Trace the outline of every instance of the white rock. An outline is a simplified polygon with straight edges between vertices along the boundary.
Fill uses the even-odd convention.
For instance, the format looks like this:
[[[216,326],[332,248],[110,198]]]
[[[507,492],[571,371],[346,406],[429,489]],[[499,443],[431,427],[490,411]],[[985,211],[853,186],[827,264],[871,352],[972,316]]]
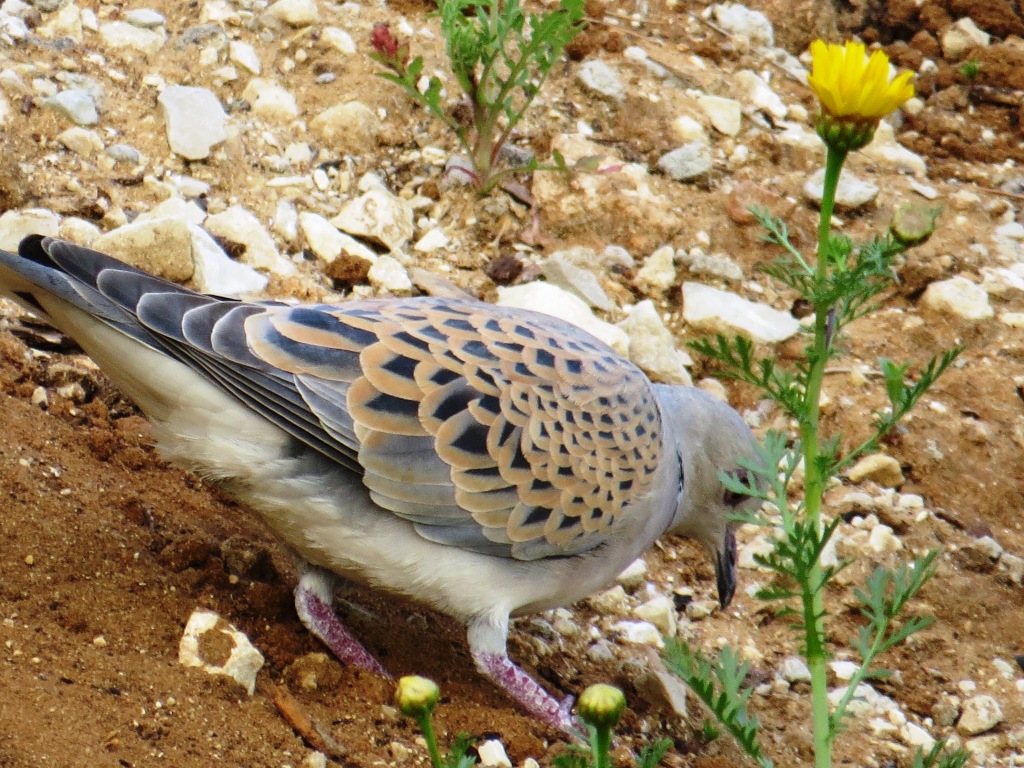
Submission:
[[[47,107],[70,119],[78,125],[93,125],[99,122],[99,115],[93,95],[85,88],[74,88],[62,91],[53,96],[43,99],[42,104]]]
[[[982,536],[973,542],[972,547],[982,552],[994,561],[999,559],[1003,555],[1004,549],[995,539],[990,536]]]
[[[783,679],[790,683],[803,682],[811,682],[811,673],[806,663],[800,657],[792,656],[784,659],[781,663],[779,669],[779,673]]]
[[[669,245],[663,245],[658,248],[649,256],[645,259],[643,264],[636,276],[637,283],[648,290],[654,292],[664,292],[674,285],[676,281],[675,250]]]
[[[605,62],[599,59],[588,59],[580,67],[577,73],[577,78],[586,89],[599,96],[621,102],[625,95],[625,90],[617,70]]]
[[[824,156],[825,150],[824,145],[816,133],[807,129],[804,125],[794,122],[784,121],[778,126],[784,130],[774,137],[782,144],[799,150],[804,154],[814,157],[819,155]]]
[[[241,23],[241,19],[237,11],[229,0],[205,0],[202,5],[199,20],[202,24],[212,23],[218,25],[227,25],[225,24],[237,25]]]
[[[871,143],[859,151],[863,156],[884,167],[909,173],[919,178],[927,176],[927,163],[921,156],[903,146],[896,140],[894,130],[891,124],[883,119],[879,124]]]
[[[1000,765],[996,761],[997,755],[1006,748],[1007,736],[1001,733],[995,733],[968,739],[964,742],[963,747],[970,753],[976,765]],[[1011,755],[1010,767],[1014,764],[1016,755]]]
[[[628,356],[629,340],[624,331],[595,317],[586,303],[574,295],[549,283],[536,281],[516,286],[498,288],[498,305],[533,310],[557,317],[579,327],[610,346],[621,355]]]
[[[410,278],[404,266],[395,258],[386,254],[378,256],[368,272],[368,281],[374,286],[396,295],[410,294],[413,286]]]
[[[693,600],[686,605],[686,616],[692,621],[698,621],[712,615],[719,606],[718,601],[711,599],[705,599],[701,600]]]
[[[294,275],[297,271],[294,264],[280,255],[271,236],[262,223],[255,215],[240,205],[235,205],[218,214],[208,217],[205,222],[205,228],[214,236],[228,242],[241,246],[244,250],[239,260],[248,265],[286,276]]]
[[[686,143],[695,142],[699,142],[704,144],[708,144],[708,136],[702,124],[689,115],[682,115],[673,120],[672,127],[674,132],[678,139]]]
[[[344,232],[339,231],[337,227],[321,215],[304,211],[299,216],[299,228],[311,252],[329,264],[343,253],[347,256],[364,260],[368,265],[368,269],[376,263],[378,258],[377,254]]]
[[[150,209],[136,217],[135,222],[147,221],[161,219],[178,219],[192,224],[201,225],[207,216],[206,212],[195,203],[176,196],[172,196]]]
[[[683,181],[707,174],[712,168],[712,160],[709,146],[703,142],[694,141],[683,145],[663,155],[658,161],[657,166],[671,178],[679,181]]]
[[[306,167],[313,161],[314,154],[310,146],[304,142],[293,142],[286,147],[284,154],[285,159],[293,166]]]
[[[588,602],[594,609],[603,614],[624,616],[628,614],[629,610],[629,598],[621,585],[617,585],[613,587],[589,598]]]
[[[993,239],[997,254],[1003,261],[1014,262],[1024,262],[1024,225],[1013,221],[996,227],[993,233]]]
[[[92,222],[76,217],[69,217],[61,221],[57,236],[72,243],[86,247],[91,247],[96,238],[100,236],[101,232],[100,228]]]
[[[623,620],[612,625],[610,629],[620,635],[624,641],[632,644],[652,646],[659,649],[664,648],[664,642],[661,634],[656,626],[646,621],[635,621]]]
[[[740,133],[742,121],[742,108],[740,102],[732,99],[701,93],[697,99],[698,103],[707,116],[713,127],[724,135],[735,136]]]
[[[657,595],[634,609],[633,613],[637,618],[652,624],[658,629],[662,636],[674,637],[677,630],[677,616],[673,600],[666,595]]]
[[[28,38],[30,33],[28,27],[24,21],[19,17],[5,13],[0,13],[0,40],[7,38],[13,41],[22,41]]]
[[[77,43],[81,43],[83,39],[82,13],[75,3],[68,3],[50,16],[45,24],[37,27],[35,31],[41,38],[55,40],[62,38],[69,38]]]
[[[334,260],[342,251],[345,236],[323,216],[309,212],[300,212],[298,216],[298,227],[311,251],[318,257],[328,263]]]
[[[22,239],[31,234],[38,234],[46,236],[57,236],[60,220],[58,215],[47,209],[36,208],[21,210],[7,210],[0,217],[0,249],[16,252]]]
[[[626,307],[627,318],[616,325],[629,336],[629,359],[639,367],[654,381],[685,386],[692,386],[692,380],[685,366],[693,364],[690,356],[675,347],[674,339],[651,300],[645,300],[631,307]]]
[[[861,458],[847,471],[847,476],[852,483],[859,483],[869,479],[886,488],[894,488],[903,484],[904,480],[900,464],[895,458],[881,453],[875,453]]]
[[[626,588],[635,589],[642,585],[646,580],[648,570],[646,562],[641,558],[637,558],[620,573],[616,578],[617,583]]]
[[[85,158],[89,158],[103,150],[103,142],[100,136],[95,131],[75,126],[60,133],[56,138],[68,149]]]
[[[983,280],[982,287],[989,295],[1002,296],[1016,292],[1024,292],[1024,263],[1014,265],[1010,268],[1002,268],[982,267],[981,272]]]
[[[880,191],[877,185],[863,180],[845,170],[840,177],[835,194],[835,205],[840,208],[853,209],[863,206],[875,199]],[[820,206],[824,192],[825,169],[821,168],[812,174],[808,179],[803,188],[803,192],[807,198]]]
[[[190,160],[200,160],[208,157],[213,147],[227,139],[226,115],[220,102],[209,89],[187,86],[171,86],[164,89],[157,100],[163,111],[169,145],[172,151]]]
[[[955,61],[961,59],[971,49],[975,47],[987,47],[991,40],[991,35],[978,28],[975,22],[969,17],[964,17],[953,23],[942,35],[940,40],[944,58]]]
[[[413,249],[422,253],[430,253],[447,246],[450,241],[447,235],[439,227],[434,227],[429,230],[413,245]]]
[[[380,128],[380,120],[376,113],[362,102],[352,101],[333,106],[322,112],[309,122],[309,131],[331,149],[341,153],[362,154],[370,151],[376,146]]]
[[[0,126],[5,126],[9,121],[13,113],[10,103],[7,99],[2,90],[0,90]]]
[[[137,220],[106,233],[95,240],[93,246],[97,250],[108,254],[157,276],[176,282],[183,282],[193,277],[194,265],[192,257],[192,235],[188,223],[179,219],[163,218],[164,219]]]
[[[1019,671],[1019,667],[1003,659],[996,657],[992,662],[994,667],[1003,679],[1010,681],[1015,680]]]
[[[179,645],[179,663],[189,667],[198,667],[211,674],[227,676],[237,681],[251,696],[255,691],[256,677],[264,662],[264,658],[253,646],[244,634],[212,612],[196,610],[190,617]],[[226,662],[222,664],[214,664],[202,657],[203,635],[211,632],[218,632],[231,642],[232,649]],[[219,648],[224,639],[219,639],[216,644]]]
[[[201,197],[208,194],[211,189],[211,184],[192,177],[180,174],[171,173],[166,175],[166,179],[177,192],[178,194],[187,199],[192,199]]]
[[[254,78],[249,81],[241,96],[251,105],[253,114],[268,121],[286,122],[295,119],[299,114],[298,106],[293,94],[272,80],[264,78]]]
[[[299,220],[299,214],[294,204],[290,200],[283,199],[278,201],[270,229],[288,243],[294,242],[298,236]],[[327,220],[320,217],[329,227]]]
[[[347,202],[330,222],[343,232],[377,241],[393,251],[400,250],[414,233],[413,211],[407,202],[383,190],[373,188],[359,197]]]
[[[790,314],[765,305],[746,300],[736,294],[693,282],[683,282],[683,318],[686,323],[698,329],[714,332],[738,333],[758,343],[776,343],[788,339],[799,331],[799,321]]]
[[[712,13],[717,24],[734,36],[748,39],[753,45],[768,47],[774,45],[774,34],[772,24],[766,15],[758,11],[752,10],[739,3],[726,3],[712,6]]]
[[[136,8],[125,11],[124,20],[134,26],[145,29],[151,29],[166,25],[166,18],[160,13],[152,9],[146,8]]]
[[[751,70],[742,70],[736,73],[733,77],[746,101],[753,108],[764,112],[772,117],[776,121],[784,120],[788,113],[788,109],[781,98],[764,79]]]
[[[847,681],[851,680],[859,668],[858,664],[854,662],[846,660],[835,660],[828,663],[838,681]]]
[[[1019,585],[1024,583],[1024,558],[1013,554],[1004,552],[998,563],[999,571],[1006,574],[1012,582]]]
[[[101,24],[99,30],[102,41],[109,48],[129,48],[140,51],[149,56],[153,56],[158,53],[165,43],[167,38],[166,32],[162,28],[154,29],[144,29],[123,21],[114,21]]]
[[[477,751],[481,767],[485,768],[489,766],[494,766],[498,768],[512,768],[512,764],[508,757],[502,744],[497,740],[491,739],[480,743],[477,747]]]
[[[194,284],[200,292],[232,298],[245,298],[259,293],[265,289],[268,279],[250,266],[234,261],[225,253],[208,232],[197,225],[191,223],[188,228],[192,236],[192,257],[195,271],[192,278]]]
[[[350,55],[356,53],[357,50],[356,45],[349,33],[339,28],[327,26],[321,32],[321,41],[343,54]]]
[[[758,563],[756,558],[769,556],[775,550],[775,544],[771,539],[762,534],[758,534],[745,544],[741,545],[738,550],[737,567],[745,569],[764,571],[770,570]]]
[[[981,321],[994,317],[994,311],[990,305],[988,295],[983,288],[964,277],[958,276],[929,284],[921,299],[923,305],[933,310],[954,315],[969,321]]]
[[[906,722],[900,730],[900,738],[907,744],[912,747],[919,747],[926,753],[930,751],[935,745],[935,739],[922,727],[913,723]]]
[[[556,253],[541,262],[540,267],[544,275],[549,282],[572,293],[585,301],[589,306],[608,311],[614,309],[615,305],[609,298],[602,287],[596,275],[588,269],[577,266]]]
[[[294,27],[300,27],[315,24],[320,19],[316,0],[278,0],[266,10],[266,16]]]
[[[879,693],[868,684],[863,683],[858,685],[853,696],[848,704],[847,711],[850,715],[868,717],[886,715],[891,712],[899,709],[897,703],[889,697]],[[828,692],[828,700],[834,708],[845,695],[848,687],[843,685]]]
[[[883,524],[877,524],[870,532],[867,542],[868,550],[879,554],[898,551],[902,549],[903,545],[899,538],[895,536],[892,528]]]
[[[699,275],[708,275],[721,278],[730,281],[739,281],[743,279],[744,275],[742,268],[739,264],[726,256],[718,254],[706,254],[702,252],[694,253],[700,249],[695,248],[689,253],[679,259],[685,263],[689,272]]]
[[[962,715],[957,724],[957,730],[964,735],[973,736],[990,730],[1003,721],[1002,709],[996,699],[989,695],[976,695],[964,702]]]
[[[261,64],[259,56],[254,47],[248,43],[238,40],[232,40],[229,45],[229,60],[238,66],[243,68],[253,75],[259,75],[261,72]]]

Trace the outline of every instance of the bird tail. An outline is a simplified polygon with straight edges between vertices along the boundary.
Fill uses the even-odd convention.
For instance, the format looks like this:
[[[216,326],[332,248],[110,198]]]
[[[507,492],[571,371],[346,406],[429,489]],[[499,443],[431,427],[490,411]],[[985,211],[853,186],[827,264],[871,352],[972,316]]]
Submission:
[[[161,346],[153,335],[137,320],[136,309],[140,297],[148,291],[192,293],[186,289],[155,277],[104,254],[57,240],[32,234],[21,241],[17,255],[0,249],[0,294],[13,300],[30,312],[77,339],[77,323],[69,327],[69,319],[84,313],[150,347],[157,348]],[[122,279],[130,274],[131,280]]]

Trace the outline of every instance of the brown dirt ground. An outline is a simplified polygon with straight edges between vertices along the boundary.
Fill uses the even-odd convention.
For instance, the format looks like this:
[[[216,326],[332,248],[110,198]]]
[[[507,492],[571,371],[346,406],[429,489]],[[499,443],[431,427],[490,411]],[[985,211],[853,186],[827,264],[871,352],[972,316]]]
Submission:
[[[257,520],[201,482],[162,463],[150,447],[146,424],[97,374],[81,378],[87,397],[69,401],[56,393],[64,361],[82,369],[82,356],[0,331],[0,766],[295,766],[310,752],[273,705],[274,686],[282,686],[346,749],[338,764],[356,766],[423,764],[415,730],[390,708],[391,682],[308,655],[323,650],[302,628],[290,603],[294,569],[289,557]],[[953,64],[941,63],[924,112],[905,128],[904,143],[929,157],[932,183],[951,194],[957,179],[978,185],[983,203],[954,211],[964,219],[944,228],[907,263],[903,291],[888,300],[882,312],[852,328],[849,352],[825,385],[834,405],[825,410],[828,426],[856,440],[880,399],[850,381],[849,367],[879,357],[920,360],[960,341],[968,345],[960,362],[927,398],[945,407],[922,406],[887,447],[906,470],[905,492],[919,493],[939,516],[897,531],[911,550],[945,547],[939,574],[912,609],[939,619],[909,646],[885,660],[899,675],[880,687],[913,715],[928,718],[939,695],[968,677],[1003,701],[1004,734],[1024,724],[1024,697],[994,672],[991,660],[1024,654],[1024,592],[968,546],[979,535],[992,535],[1010,552],[1024,555],[1024,343],[1020,331],[992,321],[975,328],[918,311],[915,301],[924,282],[976,267],[969,244],[986,241],[1006,203],[989,178],[992,168],[1020,151],[1019,111],[956,82]],[[385,596],[355,594],[338,601],[341,615],[394,674],[424,674],[439,681],[445,694],[436,719],[443,739],[460,731],[500,737],[514,763],[533,756],[545,764],[561,747],[559,738],[520,713],[473,670],[460,626],[443,617]],[[609,681],[625,686],[632,706],[621,729],[623,746],[635,749],[663,734],[675,740],[668,765],[714,768],[742,763],[728,740],[701,741],[699,713],[686,725],[632,690],[634,664],[590,662],[582,640],[560,638],[538,621],[520,620],[510,645],[511,654],[554,690],[577,693],[592,682]],[[972,11],[965,2],[858,3],[861,14],[822,13],[819,3],[763,0],[786,44],[796,51],[808,42],[800,36],[857,25],[900,56],[926,49],[943,23]],[[73,191],[4,159],[0,161],[0,204],[42,206],[99,220],[110,204],[140,211],[158,200],[130,179],[114,180],[69,160],[82,185]],[[191,611],[211,607],[245,632],[268,659],[255,695],[177,663],[178,638]],[[784,620],[775,618],[742,591],[730,609],[693,625],[699,645],[752,642],[762,655],[753,672],[765,678],[796,647]],[[673,202],[688,212],[680,240],[702,228],[749,270],[771,257],[751,227],[736,226],[726,216],[724,196],[713,189],[674,186]],[[779,766],[810,764],[806,701],[791,694],[772,694],[752,701],[766,725],[767,751]],[[443,147],[440,131],[370,76],[372,66],[357,62],[338,83],[393,112],[393,144],[400,150],[413,126]],[[669,541],[647,554],[653,580],[664,589],[692,583],[701,597],[711,595],[711,571],[694,547]],[[613,117],[605,127],[616,152],[650,160],[670,147],[656,106],[633,124]],[[757,146],[759,158],[737,174],[796,195],[807,165],[783,147]],[[48,112],[31,109],[5,140],[19,157],[40,157],[55,147],[50,138],[65,127]],[[838,765],[907,765],[907,756],[881,747],[857,721],[840,743]],[[160,157],[151,104],[144,97],[118,106],[117,120],[137,147]],[[848,222],[853,235],[886,226],[898,179],[854,158],[854,167],[884,184],[879,205]],[[245,163],[217,169],[222,184],[259,211],[258,169]],[[744,57],[709,31],[712,43],[683,39],[653,50],[667,60],[713,49],[731,65]],[[307,87],[303,67],[282,79],[312,113],[338,96]],[[846,589],[836,589],[834,637],[844,645],[858,623]],[[1015,88],[1012,45],[1004,43],[993,56],[991,88]],[[154,1],[177,33],[195,23],[196,8]],[[458,281],[486,294],[493,286],[468,258]],[[683,2],[664,12],[657,34],[672,41],[670,13],[699,13],[703,4]],[[799,206],[782,206],[795,230],[811,228],[814,214]],[[169,47],[163,73],[188,72],[188,54]],[[959,105],[978,108],[958,137],[948,130]],[[1022,18],[1014,3],[977,0],[975,9],[1007,7],[1017,35]],[[487,253],[494,236],[485,217],[475,230],[480,253]],[[599,126],[602,107],[576,94],[577,108]],[[121,61],[133,90],[148,67]],[[48,410],[29,403],[37,385],[50,388]],[[1000,311],[1024,311],[1024,297],[997,299]],[[598,618],[586,603],[574,612],[584,627]],[[733,404],[752,408],[751,393],[735,390]],[[574,88],[567,75],[552,78],[554,91]],[[410,16],[424,13],[422,4],[408,2],[400,10]],[[975,141],[985,126],[996,134],[995,144]],[[811,101],[792,84],[786,101]],[[322,51],[309,65],[336,66]],[[609,56],[623,41],[600,39]],[[864,558],[853,570],[860,575],[873,563]],[[312,669],[319,685],[301,685]],[[200,163],[181,170],[204,175]],[[399,183],[413,171],[396,171]]]

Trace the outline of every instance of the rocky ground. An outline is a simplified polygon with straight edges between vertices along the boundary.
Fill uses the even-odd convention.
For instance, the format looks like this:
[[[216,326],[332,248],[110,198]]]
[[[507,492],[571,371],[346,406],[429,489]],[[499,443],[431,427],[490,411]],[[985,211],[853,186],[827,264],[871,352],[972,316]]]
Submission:
[[[830,511],[843,516],[838,553],[859,558],[830,596],[834,686],[841,688],[857,625],[852,588],[872,568],[940,547],[939,574],[909,610],[938,620],[885,661],[896,673],[868,689],[837,750],[841,765],[909,766],[914,747],[942,737],[969,747],[977,765],[1019,765],[1024,759],[1024,198],[1022,115],[1024,16],[1012,0],[867,0],[855,3],[760,0],[747,8],[686,1],[588,4],[589,25],[523,122],[516,142],[539,157],[601,155],[607,172],[573,177],[539,174],[513,197],[498,192],[483,200],[442,173],[457,144],[448,132],[376,75],[368,43],[373,24],[384,21],[426,59],[426,72],[446,70],[432,8],[412,0],[379,5],[305,0],[208,0],[194,3],[67,0],[5,1],[0,12],[0,247],[13,248],[23,233],[42,232],[93,245],[202,290],[310,300],[465,291],[486,300],[563,308],[663,381],[693,380],[729,398],[758,430],[785,424],[749,390],[715,385],[706,362],[681,353],[687,339],[760,311],[770,322],[761,343],[786,358],[794,349],[794,298],[757,270],[774,256],[745,209],[756,202],[787,218],[798,246],[809,249],[816,220],[813,179],[824,154],[809,124],[814,108],[799,58],[812,38],[859,34],[917,73],[918,94],[849,165],[851,184],[838,224],[855,239],[882,230],[902,202],[929,202],[944,209],[935,236],[900,264],[900,284],[877,313],[853,325],[845,354],[828,372],[824,419],[849,445],[862,438],[883,397],[870,367],[878,357],[922,360],[960,342],[967,351],[891,439],[876,471],[857,472],[829,491]],[[74,346],[5,303],[0,308],[0,765],[323,765],[282,711],[311,716],[336,743],[330,760],[353,766],[424,764],[417,733],[391,708],[392,682],[335,664],[299,625],[289,601],[295,571],[289,557],[256,520],[198,480],[164,465],[150,447],[146,424]],[[752,707],[764,722],[766,751],[780,767],[810,764],[807,686],[788,624],[748,595],[767,578],[750,561],[762,542],[756,531],[742,531],[741,593],[725,613],[714,608],[711,566],[688,542],[663,541],[613,589],[569,610],[517,621],[510,652],[553,690],[576,694],[593,681],[614,681],[629,694],[621,752],[667,735],[675,742],[666,764],[717,768],[744,763],[728,739],[703,739],[699,704],[682,718],[657,682],[654,625],[710,650],[729,642],[751,662]],[[339,595],[341,614],[393,673],[433,676],[445,691],[437,722],[444,739],[462,730],[501,742],[513,765],[550,762],[562,739],[520,713],[473,670],[460,628],[441,616],[378,595]],[[184,624],[196,609],[214,610],[245,633],[266,659],[251,697],[234,682],[177,663]]]

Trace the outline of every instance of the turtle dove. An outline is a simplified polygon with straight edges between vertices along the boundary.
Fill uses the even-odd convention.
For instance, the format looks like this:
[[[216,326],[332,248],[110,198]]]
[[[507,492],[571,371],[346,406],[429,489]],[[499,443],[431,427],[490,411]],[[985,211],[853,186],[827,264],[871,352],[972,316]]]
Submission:
[[[509,617],[568,605],[603,588],[663,533],[695,537],[714,557],[719,599],[726,606],[735,590],[735,543],[729,517],[746,498],[726,490],[718,473],[735,471],[755,453],[755,437],[735,411],[698,389],[652,384],[640,370],[587,333],[554,317],[467,300],[395,298],[322,305],[241,302],[195,293],[98,253],[59,240],[30,236],[16,254],[0,251],[0,291],[75,339],[150,420],[164,457],[214,482],[261,516],[305,563],[295,592],[297,610],[305,625],[342,660],[386,675],[382,666],[343,626],[331,606],[336,577],[422,602],[465,622],[475,664],[532,714],[569,733],[576,729],[567,702],[559,702],[506,656]]]

